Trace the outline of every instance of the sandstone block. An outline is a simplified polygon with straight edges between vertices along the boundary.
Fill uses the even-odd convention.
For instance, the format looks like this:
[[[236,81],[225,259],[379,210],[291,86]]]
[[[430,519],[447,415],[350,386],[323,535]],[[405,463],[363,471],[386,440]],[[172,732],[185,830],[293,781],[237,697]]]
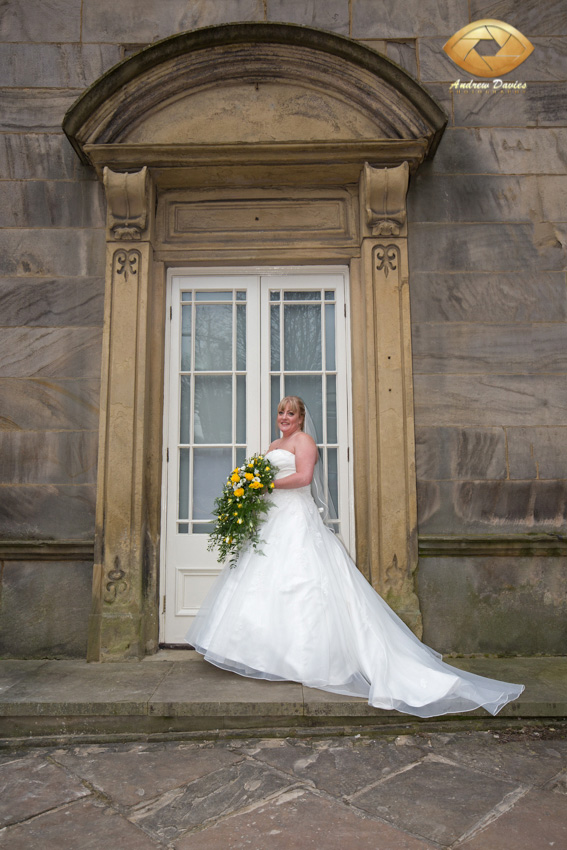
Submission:
[[[546,221],[550,221],[563,222],[567,220],[567,213],[565,201],[565,194],[567,191],[567,176],[554,175],[553,177],[547,176],[539,176],[536,178],[538,191],[538,197],[540,201],[541,217]]]
[[[0,484],[95,484],[98,441],[98,433],[94,431],[0,431]]]
[[[444,0],[426,0],[412,5],[410,9],[404,4],[377,3],[373,0],[352,0],[352,38],[403,38],[408,37],[444,35],[448,38],[455,32],[469,22],[469,12],[466,0],[455,0],[451,2]]]
[[[433,161],[422,166],[423,173],[435,172],[448,173],[542,174],[565,174],[565,152],[567,148],[567,128],[493,128],[479,127],[472,129],[447,127]]]
[[[543,194],[538,186],[537,178],[528,176],[464,175],[449,176],[418,173],[414,179],[408,197],[408,218],[414,222],[457,221],[476,222],[529,222],[533,221],[535,211],[542,207]],[[559,186],[553,190],[558,201],[561,190]],[[548,184],[540,189],[552,189]],[[546,215],[545,219],[559,220]],[[552,180],[562,180],[555,176]]]
[[[567,572],[564,558],[460,557],[420,558],[418,570],[419,591],[424,627],[424,641],[441,652],[474,653],[498,653],[516,655],[564,655],[567,638]]]
[[[0,91],[0,132],[20,132],[59,133],[64,115],[81,93],[80,89],[65,90],[51,89],[16,90],[5,88]]]
[[[417,322],[438,321],[461,322],[563,322],[567,320],[567,292],[563,272],[530,271],[483,273],[465,273],[447,274],[414,270],[411,274],[410,287],[412,318]]]
[[[456,92],[453,99],[454,107],[454,126],[536,127],[543,126],[564,126],[567,120],[567,105],[564,95],[565,85],[563,81],[528,85],[527,89],[508,92],[504,91]]]
[[[0,619],[0,656],[7,658],[84,657],[86,653],[87,627],[91,604],[92,564],[85,562],[18,562],[5,562],[2,574],[2,615]]]
[[[0,274],[40,276],[59,276],[64,277],[104,275],[105,249],[105,234],[103,229],[82,230],[76,229],[22,229],[0,231]]]
[[[514,0],[471,0],[470,7],[471,20],[494,17],[511,23],[525,35],[529,38],[539,35],[546,36],[551,35],[567,35],[567,10],[562,0],[548,0],[544,3],[534,0],[525,0],[520,5]]]
[[[0,430],[97,430],[99,423],[99,401],[100,385],[97,379],[34,379],[0,378]]]
[[[101,330],[97,328],[4,328],[0,337],[0,377],[61,377],[66,378],[87,377],[100,378]]]
[[[327,0],[323,4],[314,0],[304,0],[300,4],[294,0],[267,0],[267,21],[294,23],[334,32],[344,35],[349,35],[349,0]]]
[[[20,181],[6,181],[3,186],[6,203],[0,209],[0,227],[105,227],[105,203],[102,183],[82,181],[72,182],[28,180]]]
[[[123,58],[119,45],[81,45],[76,44],[8,44],[0,45],[0,87],[35,87],[76,88],[87,87],[111,67]]]
[[[501,428],[478,428],[418,427],[416,431],[416,462],[417,478],[421,480],[462,479],[503,479],[507,477],[505,431]]]
[[[6,133],[0,135],[0,179],[43,179],[64,180],[73,178],[77,160],[76,154],[63,134],[14,134]]]
[[[387,57],[398,64],[414,77],[418,78],[417,52],[415,39],[409,39],[404,42],[397,42],[393,41],[387,43],[386,52]]]
[[[94,514],[96,493],[94,485],[7,485],[2,488],[2,502],[0,506],[0,538],[8,540],[31,539],[29,540],[62,539],[89,540],[94,536]]]
[[[515,479],[537,478],[542,479],[567,479],[567,427],[536,428],[507,428],[508,457],[510,472],[510,478]]]
[[[409,242],[410,269],[418,268],[422,271],[474,271],[478,272],[538,269],[549,271],[563,269],[567,261],[567,240],[563,242],[562,230],[558,227],[523,224],[481,223],[459,224],[435,224],[415,223],[411,228]]]
[[[0,20],[2,32],[2,40],[9,42],[54,42],[59,43],[67,41],[80,42],[80,30],[81,6],[74,0],[50,0],[49,4],[41,0],[26,0],[25,4],[18,0],[7,0],[2,6],[0,13]]]
[[[567,405],[567,383],[562,375],[423,375],[414,375],[415,414],[417,426],[442,425],[495,427],[500,426],[560,426],[564,424]]]
[[[34,326],[50,327],[83,326],[101,327],[103,322],[104,290],[104,280],[100,278],[65,278],[61,279],[8,277],[0,279],[0,322],[3,327]]]
[[[170,0],[166,3],[157,3],[153,0],[125,0],[119,4],[109,0],[83,0],[83,42],[101,42],[150,43],[179,32],[236,21],[263,21],[265,17],[263,0],[225,0],[221,3],[217,2],[188,3],[184,0]]]

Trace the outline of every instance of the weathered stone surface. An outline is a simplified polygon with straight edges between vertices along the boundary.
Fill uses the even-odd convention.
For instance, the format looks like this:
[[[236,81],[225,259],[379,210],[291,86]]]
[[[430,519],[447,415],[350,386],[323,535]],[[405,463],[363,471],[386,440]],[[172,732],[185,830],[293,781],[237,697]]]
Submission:
[[[261,805],[250,812],[242,813],[202,831],[181,837],[176,843],[177,850],[224,850],[229,847],[233,850],[244,850],[249,847],[268,847],[272,850],[287,850],[300,844],[304,848],[323,848],[327,850],[342,850],[347,847],[355,847],[359,850],[423,850],[433,850],[433,845],[418,839],[385,823],[364,817],[341,803],[324,799],[304,789],[298,789]]]
[[[567,427],[555,428],[510,428],[506,429],[509,469],[510,479],[550,479],[567,478]]]
[[[567,220],[567,214],[565,202],[565,195],[567,191],[567,176],[555,176],[551,177],[537,176],[538,195],[541,203],[541,217],[546,221],[557,221],[562,222]]]
[[[41,0],[26,0],[25,4],[17,0],[7,0],[0,9],[0,26],[3,41],[18,42],[53,42],[80,41],[80,27],[81,9],[75,0],[50,0],[49,4]]]
[[[65,770],[36,755],[31,755],[0,766],[0,828],[37,815],[58,805],[79,799],[91,793],[76,779],[70,777]]]
[[[91,798],[73,804],[60,807],[23,823],[8,827],[0,838],[0,843],[8,850],[29,850],[34,847],[41,847],[45,850],[59,850],[76,847],[79,839],[81,850],[98,850],[102,847],[120,847],[120,850],[159,850],[162,846],[126,820],[122,815],[102,805],[95,799]]]
[[[0,131],[60,132],[62,120],[66,112],[81,93],[81,89],[69,90],[45,89],[41,88],[15,91],[9,88],[0,90]]]
[[[512,782],[478,773],[467,768],[427,760],[410,770],[397,775],[370,788],[351,798],[351,804],[416,835],[447,845],[452,844],[484,814],[488,804],[492,808],[517,787]],[[405,797],[409,794],[414,803],[408,807]]]
[[[520,799],[495,822],[490,823],[486,828],[461,844],[462,850],[492,850],[499,846],[509,846],[519,850],[531,850],[536,847],[560,847],[567,842],[567,824],[565,816],[565,801],[560,795],[546,794],[536,791],[531,791]]]
[[[516,126],[525,127],[565,125],[567,118],[567,106],[564,95],[565,86],[564,82],[529,84],[526,90],[498,91],[455,92],[453,101],[454,105],[454,126],[481,126],[512,127]],[[456,79],[469,79],[462,76]]]
[[[313,743],[288,741],[279,746],[274,746],[272,741],[259,741],[246,751],[257,760],[264,762],[301,780],[313,783],[316,788],[339,798],[350,796],[380,779],[418,762],[425,753],[417,741],[405,747],[394,748],[379,740],[366,740],[355,746],[334,747],[328,742]]]
[[[167,3],[157,3],[153,0],[128,0],[117,6],[113,0],[83,0],[82,35],[84,42],[109,42],[124,41],[128,43],[150,43],[179,32],[236,21],[261,21],[265,20],[264,3],[260,0],[227,0],[221,3],[204,2],[187,4],[186,0],[171,0]]]
[[[91,230],[51,229],[0,230],[0,273],[41,276],[95,276],[104,274],[105,248],[105,235],[103,229]]]
[[[434,160],[422,166],[422,172],[453,173],[534,174],[564,174],[567,164],[567,128],[488,128],[483,126],[472,129],[447,127]]]
[[[296,784],[292,777],[283,776],[259,765],[243,762],[214,772],[189,784],[173,790],[148,805],[141,805],[129,814],[129,820],[140,826],[149,834],[162,841],[175,841],[187,829],[205,824],[208,820],[219,818],[245,807],[254,805]]]
[[[104,279],[91,277],[81,278],[53,279],[16,277],[0,278],[0,322],[3,327],[13,327],[34,326],[49,327],[90,326],[101,327],[103,322],[104,294]]]
[[[104,192],[101,184],[90,181],[67,182],[57,181],[49,182],[29,180],[13,182],[6,181],[3,186],[3,195],[5,202],[0,211],[0,227],[96,227],[105,227],[105,215]]]
[[[513,72],[512,79],[526,81],[551,81],[567,79],[567,39],[563,37],[555,37],[550,33],[544,38],[534,38],[530,36],[530,40],[534,47],[534,52]],[[463,79],[463,71],[451,61],[443,49],[446,39],[422,38],[419,41],[420,79],[424,81],[444,81],[451,82],[458,78]]]
[[[82,45],[76,44],[8,44],[0,45],[0,87],[43,87],[78,88],[90,85],[107,70],[122,59],[121,48],[117,45]]]
[[[419,593],[424,624],[424,642],[441,652],[524,654],[564,654],[567,647],[567,577],[564,558],[468,557],[459,556],[446,558],[421,558],[418,570]]]
[[[417,427],[416,432],[416,467],[418,479],[425,480],[454,479],[505,479],[507,475],[505,430],[501,428],[447,428]]]
[[[91,379],[65,379],[61,380],[0,378],[0,430],[94,430],[98,429],[99,399],[100,388],[99,381]]]
[[[467,0],[455,0],[451,2],[444,0],[425,0],[412,8],[412,13],[408,15],[408,9],[405,5],[384,3],[376,4],[375,0],[352,0],[352,29],[351,34],[353,38],[399,38],[446,34],[447,38],[470,21]]]
[[[496,424],[503,426],[559,426],[564,424],[567,401],[567,391],[565,377],[558,375],[414,375],[414,391],[416,422],[417,426],[436,425],[448,425],[492,427]]]
[[[294,23],[323,29],[345,35],[349,35],[349,0],[328,0],[323,4],[314,0],[305,0],[299,4],[294,0],[267,0],[266,7],[266,16],[267,21]]]
[[[0,432],[0,483],[11,484],[72,484],[96,484],[96,464],[98,441],[98,433],[94,431],[26,431],[10,430]]]
[[[23,485],[2,487],[2,502],[0,506],[0,539],[91,539],[94,533],[95,486],[86,485]]]
[[[101,330],[97,328],[4,328],[0,337],[0,377],[62,377],[66,378],[85,377],[97,378],[100,374]]]
[[[1,583],[0,656],[7,658],[84,657],[86,652],[87,626],[91,604],[92,564],[85,562],[26,562],[18,561],[4,563]],[[12,693],[23,685],[16,683],[8,690]],[[5,699],[8,692],[4,692],[1,697]]]
[[[567,244],[562,229],[551,225],[505,224],[498,223],[438,224],[414,223],[410,229],[409,244],[410,268],[416,267],[423,271],[509,271],[517,270],[523,272],[527,268],[549,271],[561,270],[567,261]]]
[[[418,71],[416,49],[416,39],[409,39],[405,42],[397,41],[387,42],[386,54],[388,58],[395,62],[414,77],[418,77]]]
[[[75,173],[76,167],[76,156],[65,136],[61,134],[18,134],[2,133],[0,137],[0,179],[71,179]]]
[[[567,324],[556,323],[527,325],[520,324],[440,323],[415,323],[412,327],[412,338],[414,373],[506,373],[510,374],[567,372]]]
[[[449,274],[436,272],[424,272],[416,268],[411,275],[411,299],[412,317],[415,322],[565,322],[567,318],[567,291],[563,272],[530,271],[483,273],[478,272]]]
[[[536,0],[524,0],[520,5],[514,0],[471,0],[470,7],[471,21],[482,18],[494,18],[511,23],[525,35],[529,38],[538,35],[567,35],[567,11],[562,0],[546,0],[545,4]]]
[[[469,175],[444,176],[418,173],[412,181],[412,187],[408,196],[408,216],[412,222],[433,222],[437,221],[456,222],[462,221],[471,222],[504,222],[532,222],[542,206],[543,193],[539,194],[536,178],[523,176]],[[545,189],[551,189],[558,197],[561,193],[561,185],[553,186],[547,185]]]
[[[54,754],[57,762],[105,795],[123,806],[130,806],[157,797],[179,786],[241,761],[243,756],[222,748],[203,744],[186,742],[173,744],[139,744],[97,748],[93,751],[80,747]]]
[[[418,481],[418,510],[419,530],[421,534],[438,534],[481,533],[497,534],[542,531],[551,531],[565,534],[567,530],[567,481],[507,481],[431,482]]]

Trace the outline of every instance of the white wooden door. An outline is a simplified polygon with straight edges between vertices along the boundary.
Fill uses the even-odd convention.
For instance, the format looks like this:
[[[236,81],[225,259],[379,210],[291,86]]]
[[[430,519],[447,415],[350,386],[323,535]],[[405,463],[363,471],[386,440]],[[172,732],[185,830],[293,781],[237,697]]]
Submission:
[[[299,395],[306,401],[316,426],[319,451],[332,498],[334,527],[349,548],[352,535],[352,507],[349,462],[349,431],[348,354],[346,322],[347,269],[323,270],[196,271],[175,269],[169,272],[164,429],[164,469],[162,509],[162,594],[161,643],[182,644],[185,633],[219,571],[216,554],[207,551],[212,506],[231,469],[256,451],[264,451],[277,435],[275,420],[278,400],[285,395]]]

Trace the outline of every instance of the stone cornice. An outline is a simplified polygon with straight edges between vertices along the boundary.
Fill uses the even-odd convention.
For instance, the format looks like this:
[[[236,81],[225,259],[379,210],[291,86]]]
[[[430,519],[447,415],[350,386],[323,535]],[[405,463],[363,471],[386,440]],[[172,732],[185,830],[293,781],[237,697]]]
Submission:
[[[420,535],[418,539],[419,557],[477,556],[504,557],[567,556],[567,535],[548,533],[528,533],[526,534],[492,535]]]
[[[94,540],[0,540],[0,561],[14,561],[18,560],[31,561],[92,561],[94,557]]]

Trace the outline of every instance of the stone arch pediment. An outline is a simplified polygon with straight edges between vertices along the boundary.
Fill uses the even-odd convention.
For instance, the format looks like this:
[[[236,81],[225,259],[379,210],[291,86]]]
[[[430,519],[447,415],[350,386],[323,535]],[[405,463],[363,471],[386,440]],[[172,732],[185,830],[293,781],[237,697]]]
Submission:
[[[234,146],[286,147],[286,157],[301,157],[301,151],[332,147],[351,152],[374,145],[373,161],[393,165],[406,159],[412,169],[423,159],[433,156],[446,122],[446,115],[428,93],[406,72],[381,54],[343,37],[296,25],[252,23],[220,26],[177,35],[150,46],[111,69],[80,97],[64,118],[64,129],[83,162],[96,165],[113,160],[113,148],[130,149],[127,165],[162,163],[187,158],[193,153]]]

